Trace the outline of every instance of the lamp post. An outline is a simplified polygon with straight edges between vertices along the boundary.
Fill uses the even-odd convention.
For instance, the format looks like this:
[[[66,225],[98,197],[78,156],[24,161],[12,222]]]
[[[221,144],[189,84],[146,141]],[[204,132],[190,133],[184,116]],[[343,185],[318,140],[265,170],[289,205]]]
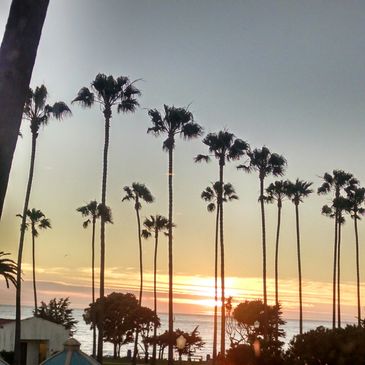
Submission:
[[[182,353],[185,348],[186,342],[186,338],[181,334],[176,340],[176,346],[178,350],[179,354],[179,361],[180,365],[182,364]]]

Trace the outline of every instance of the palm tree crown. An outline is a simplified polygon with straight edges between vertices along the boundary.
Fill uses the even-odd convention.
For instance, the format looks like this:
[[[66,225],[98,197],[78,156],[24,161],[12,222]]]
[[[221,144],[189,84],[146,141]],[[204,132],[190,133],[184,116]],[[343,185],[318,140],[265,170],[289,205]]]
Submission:
[[[282,206],[282,202],[288,195],[288,181],[280,180],[273,183],[271,183],[266,189],[266,194],[267,192],[266,200],[268,203],[272,203],[273,201],[277,201],[278,208]]]
[[[9,288],[9,282],[10,282],[16,287],[17,283],[16,278],[17,269],[17,265],[16,262],[10,259],[4,257],[10,254],[2,251],[0,251],[0,275],[3,276],[6,282],[7,288]]]
[[[163,231],[167,236],[167,232],[169,223],[168,219],[163,216],[159,215],[153,216],[152,214],[149,218],[145,218],[143,225],[145,227],[142,231],[141,234],[143,238],[147,239],[151,237],[152,233]]]
[[[206,188],[201,194],[201,198],[208,203],[207,208],[208,212],[212,212],[216,209],[219,195],[221,189],[221,185],[219,181],[217,181]],[[235,192],[234,186],[230,183],[228,183],[223,185],[222,201],[225,202],[239,199]]]
[[[48,95],[47,88],[43,85],[39,86],[41,87],[36,87],[34,91],[30,88],[26,99],[23,111],[23,119],[29,120],[31,124],[30,127],[33,134],[37,135],[40,125],[46,125],[51,117],[61,120],[65,116],[71,114],[71,111],[67,105],[62,101],[54,103],[53,105],[46,104]]]
[[[80,212],[83,217],[87,218],[83,223],[83,228],[88,228],[89,224],[92,223],[93,219],[97,219],[101,217],[102,214],[106,223],[113,223],[112,219],[112,215],[110,207],[107,207],[103,208],[102,204],[96,203],[98,202],[94,200],[92,201],[91,201],[87,204],[76,209],[79,213]]]
[[[314,191],[310,188],[313,184],[314,183],[305,181],[299,180],[298,177],[294,183],[289,181],[287,183],[287,189],[289,198],[290,198],[295,205],[299,205],[299,203],[303,202],[303,198],[307,197]]]
[[[129,201],[133,200],[135,203],[135,209],[140,211],[141,207],[141,200],[145,201],[147,203],[151,203],[155,200],[154,199],[150,191],[146,186],[145,184],[138,183],[134,182],[131,187],[127,186],[126,185],[123,189],[126,194],[122,199],[122,201]]]
[[[30,211],[29,208],[26,214],[29,220],[28,224],[26,225],[30,225],[32,230],[32,235],[33,233],[34,237],[38,237],[39,232],[38,234],[37,227],[43,229],[52,228],[51,223],[49,219],[45,217],[44,213],[40,210],[38,210],[34,208],[33,207]]]
[[[159,111],[155,109],[151,109],[148,113],[151,118],[153,126],[147,129],[147,133],[151,133],[157,136],[165,134],[168,136],[163,143],[163,149],[165,150],[174,149],[175,145],[175,136],[179,134],[185,139],[198,138],[203,132],[202,127],[194,121],[192,113],[185,108],[164,105],[164,116],[161,115]]]
[[[141,95],[140,90],[136,88],[134,84],[137,80],[131,82],[128,77],[124,76],[117,77],[116,79],[111,75],[108,76],[104,74],[99,73],[91,84],[91,90],[86,87],[81,88],[76,97],[72,102],[79,102],[84,107],[90,107],[95,103],[101,104],[104,108],[103,113],[111,113],[111,107],[117,105],[118,112],[134,112],[139,105],[136,97]]]

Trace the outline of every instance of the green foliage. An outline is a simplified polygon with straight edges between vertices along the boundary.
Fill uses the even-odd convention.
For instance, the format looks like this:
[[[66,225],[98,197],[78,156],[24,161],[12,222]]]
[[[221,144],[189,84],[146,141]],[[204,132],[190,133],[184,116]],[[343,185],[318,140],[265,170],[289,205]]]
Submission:
[[[0,251],[0,275],[3,276],[6,282],[7,288],[9,288],[9,282],[11,282],[16,288],[16,282],[17,266],[16,262],[10,259],[3,257],[9,255],[9,253],[6,253],[2,251]]]
[[[316,329],[300,335],[295,336],[291,341],[286,356],[286,363],[292,365],[318,365],[322,364],[333,365],[344,365],[365,364],[365,327],[348,326],[345,328],[329,329],[321,326]]]
[[[55,323],[63,325],[67,330],[70,330],[70,333],[73,333],[73,330],[78,322],[74,319],[72,315],[73,309],[70,308],[70,303],[69,297],[64,298],[60,298],[58,301],[56,298],[51,299],[47,305],[43,300],[37,310],[37,313],[33,312],[33,314],[37,317],[45,319]]]

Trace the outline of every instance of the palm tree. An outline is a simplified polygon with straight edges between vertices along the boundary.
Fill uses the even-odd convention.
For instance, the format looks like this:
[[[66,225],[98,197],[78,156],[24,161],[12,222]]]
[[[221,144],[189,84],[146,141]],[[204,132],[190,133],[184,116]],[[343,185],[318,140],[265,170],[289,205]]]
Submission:
[[[310,188],[314,183],[296,179],[295,183],[288,181],[287,183],[288,195],[291,200],[295,205],[296,223],[297,245],[298,276],[299,284],[299,330],[300,336],[303,332],[303,322],[302,299],[302,283],[301,260],[300,240],[299,217],[299,204],[303,202],[303,198],[307,197],[314,191]]]
[[[278,280],[279,282],[278,276],[279,271],[278,267],[279,249],[279,241],[281,221],[281,217],[282,203],[284,199],[288,196],[288,185],[287,181],[280,180],[270,184],[266,190],[267,195],[266,202],[270,203],[276,200],[278,209],[277,224],[276,238],[275,249],[275,302],[277,307],[279,307],[279,299]],[[278,319],[276,322],[276,339],[278,339]]]
[[[0,275],[3,276],[6,282],[7,288],[9,288],[9,282],[10,282],[16,287],[17,283],[16,278],[17,270],[17,266],[16,262],[10,259],[4,257],[9,255],[11,254],[0,251]]]
[[[76,209],[83,217],[87,218],[83,223],[83,228],[87,229],[90,223],[92,226],[92,235],[91,239],[92,255],[92,264],[91,262],[92,270],[92,303],[95,304],[95,234],[96,220],[100,218],[102,211],[101,205],[97,203],[94,199],[87,204]],[[93,347],[92,354],[94,358],[96,355],[96,328],[97,327],[93,326]],[[105,222],[112,223],[111,213],[110,208],[105,210],[106,215]]]
[[[265,311],[264,316],[264,336],[266,340],[268,330],[267,325],[268,327],[267,298],[266,268],[266,235],[265,212],[264,204],[265,200],[264,191],[264,182],[265,178],[271,175],[277,177],[283,175],[287,164],[286,159],[282,156],[276,153],[272,153],[267,147],[264,146],[260,149],[255,149],[248,153],[249,159],[246,164],[239,165],[236,169],[243,169],[244,171],[249,173],[254,171],[258,172],[260,185],[260,194],[259,199],[261,207],[262,238],[263,264],[263,286],[264,308]]]
[[[199,137],[203,131],[202,127],[194,121],[192,113],[185,108],[164,105],[164,116],[156,109],[151,109],[148,113],[151,118],[152,127],[148,128],[147,133],[151,133],[157,136],[165,135],[166,137],[163,143],[163,150],[168,151],[168,177],[169,203],[168,213],[169,224],[168,241],[169,291],[168,320],[168,329],[169,337],[173,339],[173,237],[172,233],[173,211],[173,153],[175,146],[175,139],[178,134],[185,139],[190,139]],[[173,348],[174,344],[171,340],[168,347],[168,364],[173,365]]]
[[[227,131],[226,129],[217,133],[210,133],[203,139],[203,143],[208,146],[209,153],[218,160],[219,168],[219,186],[224,186],[224,168],[226,161],[237,160],[243,156],[248,151],[249,147],[249,144],[240,139],[236,138],[234,134]],[[221,345],[220,352],[223,357],[225,354],[225,298],[225,276],[224,251],[223,206],[223,190],[219,188],[218,201],[217,200],[218,207],[220,234],[221,273]],[[210,161],[210,155],[200,155],[195,158],[195,162],[199,162],[203,161],[208,162]],[[215,357],[213,352],[213,362],[215,362]]]
[[[40,87],[36,87],[34,91],[30,88],[24,105],[23,118],[29,121],[32,135],[32,141],[30,167],[22,215],[18,252],[18,258],[17,265],[18,269],[17,274],[16,303],[15,347],[15,358],[19,363],[20,349],[21,303],[21,278],[22,260],[26,222],[26,215],[28,208],[32,185],[33,179],[36,150],[36,144],[40,126],[45,126],[52,117],[60,120],[67,115],[71,115],[71,111],[63,101],[54,103],[53,106],[46,104],[48,94],[45,86],[41,85]]]
[[[95,103],[101,107],[104,116],[105,132],[104,140],[103,161],[102,186],[101,202],[102,206],[107,207],[106,198],[107,176],[108,160],[109,140],[110,124],[112,116],[112,110],[113,106],[117,106],[117,111],[125,113],[130,112],[134,112],[139,105],[136,97],[142,94],[127,77],[121,76],[115,79],[112,75],[108,76],[99,73],[91,83],[91,90],[86,87],[81,88],[73,102],[78,102],[84,107],[90,107]],[[100,254],[100,298],[104,298],[105,252],[105,226],[106,222],[103,216],[101,216],[100,243],[101,241]],[[98,344],[97,359],[102,365],[103,359],[103,310],[98,328],[99,329]]]
[[[333,191],[333,201],[339,198],[342,190],[352,185],[356,185],[358,182],[351,173],[344,172],[343,170],[333,170],[333,174],[325,173],[322,177],[324,181],[317,191],[319,195],[323,194],[327,194]],[[338,240],[339,220],[339,216],[337,211],[335,211],[333,216],[335,221],[334,244],[333,267],[333,292],[332,315],[332,328],[334,329],[336,326],[336,280],[337,274]],[[328,206],[324,206],[321,211],[327,216],[331,214],[326,214],[326,209],[328,212]]]
[[[218,199],[220,195],[221,186],[219,180],[218,182],[213,183],[211,187],[209,185],[201,194],[201,198],[208,203],[207,208],[208,212],[212,212],[216,210],[215,238],[215,260],[214,267],[215,289],[215,295],[214,318],[213,341],[213,362],[215,363],[217,352],[217,313],[218,291],[218,245],[219,223],[219,208]],[[235,193],[233,186],[229,183],[223,185],[223,194],[222,198],[223,202],[231,201],[239,198]]]
[[[142,243],[140,215],[139,212],[142,206],[141,203],[143,201],[147,203],[153,203],[154,199],[149,189],[143,184],[134,182],[131,187],[125,186],[123,189],[126,195],[122,199],[122,201],[134,201],[134,208],[136,213],[137,223],[137,234],[139,246],[139,253],[140,275],[140,280],[139,303],[140,307],[142,303],[143,283],[143,266]],[[131,363],[136,364],[138,349],[138,331],[136,331],[135,341],[134,345],[133,362]]]
[[[26,97],[28,93],[31,77],[43,26],[47,11],[49,0],[12,0],[9,14],[0,50],[0,156],[0,219],[2,214],[4,201],[14,152],[18,138],[19,129],[21,124],[23,110]],[[20,359],[16,357],[14,362],[18,365],[20,363]],[[20,355],[17,351],[16,356]]]
[[[365,188],[351,186],[346,189],[346,191],[349,204],[348,210],[354,222],[355,239],[356,261],[357,287],[357,302],[358,326],[361,327],[361,320],[360,281],[360,266],[359,243],[358,228],[357,221],[361,219],[361,216],[365,214],[365,210],[363,206],[365,199]]]
[[[28,209],[26,213],[26,227],[30,226],[31,230],[32,238],[32,262],[33,280],[34,302],[34,314],[37,315],[38,306],[37,297],[36,285],[35,268],[35,239],[39,234],[37,228],[41,229],[45,229],[52,228],[50,220],[46,218],[43,212],[34,208],[30,210]],[[21,218],[23,218],[21,214],[16,215]]]
[[[159,232],[163,232],[168,236],[168,219],[160,215],[150,216],[150,218],[146,218],[143,223],[144,228],[141,234],[143,238],[147,239],[153,235],[155,240],[154,255],[154,312],[157,317],[157,260],[158,244]],[[154,323],[154,332],[153,336],[154,340],[153,345],[152,359],[151,364],[155,365],[156,361],[156,347],[157,327],[157,323]]]

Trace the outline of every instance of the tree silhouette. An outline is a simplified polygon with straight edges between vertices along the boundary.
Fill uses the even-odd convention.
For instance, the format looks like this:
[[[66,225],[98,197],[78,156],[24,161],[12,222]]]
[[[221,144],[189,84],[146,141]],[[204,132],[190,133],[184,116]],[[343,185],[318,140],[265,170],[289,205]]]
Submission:
[[[359,241],[358,228],[357,221],[361,219],[361,216],[365,214],[365,210],[363,206],[365,199],[365,188],[362,188],[353,186],[349,186],[346,190],[348,200],[349,204],[348,210],[354,222],[355,240],[356,259],[357,293],[357,310],[358,326],[361,327],[361,306],[360,283],[360,262],[359,245]]]
[[[224,169],[225,163],[233,160],[237,160],[243,156],[249,149],[249,145],[241,139],[236,138],[234,134],[227,131],[226,129],[217,133],[210,133],[203,139],[203,143],[208,146],[209,153],[218,160],[219,168],[219,186],[224,186]],[[220,243],[221,265],[221,341],[220,352],[223,357],[225,354],[225,337],[226,333],[225,328],[225,275],[224,252],[224,229],[223,220],[224,216],[223,209],[223,192],[221,188],[219,191],[217,203],[218,203],[218,208],[220,232]],[[195,158],[195,162],[199,162],[204,161],[208,163],[211,159],[209,155],[204,155],[200,154]],[[217,347],[213,340],[213,365],[216,361],[217,351]]]
[[[157,260],[158,244],[159,232],[163,232],[168,236],[168,219],[160,215],[152,216],[151,214],[150,218],[145,218],[143,225],[145,227],[142,231],[141,234],[143,238],[147,239],[153,235],[155,240],[154,255],[154,312],[157,317]],[[153,337],[154,339],[153,344],[153,348],[151,364],[155,365],[156,361],[156,348],[157,344],[156,340],[157,336],[157,324],[154,324],[154,330]]]
[[[102,211],[106,215],[104,219],[106,223],[112,223],[111,210],[108,208],[103,210],[100,204],[96,203],[98,202],[94,200],[87,204],[76,209],[82,216],[87,218],[83,223],[83,228],[87,229],[90,223],[92,226],[92,235],[91,239],[92,257],[91,263],[92,271],[92,303],[95,303],[95,234],[96,220],[100,218]],[[93,345],[92,354],[94,358],[96,355],[96,329],[97,328],[93,327]]]
[[[215,361],[217,353],[217,327],[218,322],[217,313],[218,291],[218,246],[219,224],[219,205],[218,203],[220,195],[221,187],[219,180],[206,188],[201,194],[201,198],[208,203],[207,208],[208,212],[212,212],[216,211],[215,235],[214,262],[214,271],[215,293],[214,302],[215,300],[214,311],[213,341],[213,357]],[[229,183],[223,185],[223,193],[222,198],[223,202],[231,201],[239,198],[235,193],[233,186]]]
[[[116,78],[99,73],[91,83],[91,90],[86,87],[81,88],[73,102],[78,102],[84,107],[90,107],[95,103],[101,107],[104,117],[105,130],[103,156],[102,189],[101,203],[103,207],[107,206],[106,201],[107,179],[108,158],[109,142],[110,124],[112,116],[112,108],[117,105],[117,111],[125,113],[130,112],[134,112],[139,105],[136,97],[141,95],[141,92],[135,87],[134,82],[131,82],[128,77],[122,76]],[[101,216],[100,243],[101,241],[100,264],[100,298],[104,298],[105,254],[105,226],[106,222],[103,216]],[[100,326],[98,326],[99,333],[98,340],[97,360],[102,364],[103,362],[103,326],[104,322],[101,318]]]
[[[14,152],[18,138],[19,131],[21,123],[24,105],[27,94],[43,26],[47,11],[49,0],[12,0],[9,14],[0,50],[0,165],[0,219],[2,214],[4,201]],[[15,364],[20,365],[20,353],[16,348]]]
[[[39,128],[46,125],[51,118],[54,118],[60,120],[67,115],[71,115],[71,112],[67,105],[63,102],[57,102],[52,105],[46,104],[48,93],[45,86],[41,85],[40,87],[36,87],[34,91],[30,88],[24,105],[23,118],[24,119],[29,121],[32,135],[32,141],[30,167],[29,172],[24,204],[22,212],[22,218],[19,242],[17,268],[18,266],[17,277],[16,300],[15,348],[15,355],[16,363],[20,361],[19,357],[21,322],[21,280],[22,260],[26,222],[26,218],[33,180],[36,150],[36,144],[39,132]]]
[[[11,254],[0,251],[0,275],[3,276],[6,282],[7,288],[9,288],[9,282],[10,282],[16,287],[17,283],[16,279],[17,267],[16,262],[8,258],[3,258]]]
[[[302,299],[302,283],[301,260],[300,238],[299,215],[299,204],[303,202],[303,198],[307,197],[314,191],[310,188],[314,183],[296,179],[295,183],[288,181],[287,186],[288,195],[291,200],[295,205],[296,223],[297,245],[297,253],[298,269],[299,291],[299,320],[300,334],[304,333],[303,332],[303,322]]]
[[[149,189],[143,184],[134,182],[131,187],[127,186],[123,188],[125,195],[122,199],[122,201],[134,201],[134,208],[136,213],[137,223],[137,232],[139,247],[140,280],[139,305],[140,306],[142,305],[143,285],[143,259],[142,250],[141,227],[140,216],[139,212],[142,206],[141,203],[143,201],[147,203],[153,203],[154,199]],[[136,364],[138,351],[138,336],[140,332],[136,331],[135,341],[134,345],[133,362],[131,363]]]
[[[259,200],[261,207],[262,240],[263,262],[263,286],[264,308],[265,312],[267,309],[267,294],[266,271],[266,235],[265,212],[264,204],[265,200],[264,191],[264,184],[265,178],[271,175],[275,176],[275,177],[283,175],[287,164],[286,159],[282,156],[276,153],[272,153],[267,147],[264,146],[260,149],[255,149],[248,153],[249,159],[245,164],[237,166],[237,169],[241,169],[249,173],[254,171],[258,173],[260,185],[260,193]],[[264,328],[265,338],[267,333],[267,323],[264,323]],[[265,313],[265,318],[267,318],[267,313]]]
[[[278,264],[279,260],[279,240],[281,224],[281,217],[282,203],[284,199],[288,196],[288,185],[287,181],[280,180],[270,184],[267,188],[266,191],[267,196],[266,201],[269,203],[276,201],[278,209],[277,224],[276,236],[275,249],[275,302],[276,306],[279,306],[279,291],[278,286],[279,280],[278,275],[279,277],[279,268]],[[278,321],[276,324],[278,334]],[[278,340],[278,338],[275,339]]]
[[[34,208],[30,210],[28,209],[26,213],[26,227],[30,226],[31,230],[32,238],[32,262],[33,280],[34,302],[34,310],[35,316],[37,313],[38,304],[37,299],[36,281],[35,270],[35,239],[39,234],[37,229],[45,229],[52,228],[50,220],[46,218],[43,212]],[[23,218],[21,214],[17,214],[18,217]]]
[[[326,173],[322,176],[323,181],[322,185],[318,188],[317,192],[319,195],[326,194],[333,192],[333,201],[340,197],[341,191],[349,186],[358,184],[357,178],[356,180],[351,173],[344,172],[343,170],[333,170],[332,176],[330,173]],[[334,244],[333,267],[333,299],[332,308],[332,328],[334,329],[336,326],[336,286],[338,246],[338,237],[339,221],[338,212],[334,211],[334,222],[335,220]],[[326,213],[326,209],[328,212],[328,206],[324,206],[321,212],[328,216]]]
[[[186,139],[190,139],[199,137],[203,131],[202,127],[194,121],[192,113],[185,108],[164,105],[164,116],[156,109],[151,109],[148,113],[151,118],[152,127],[148,128],[147,133],[151,133],[157,136],[165,135],[166,137],[163,143],[163,150],[168,151],[168,179],[169,201],[169,212],[168,217],[169,221],[168,244],[169,278],[169,294],[168,317],[168,329],[170,338],[173,338],[173,237],[172,233],[173,211],[173,153],[175,146],[175,141],[177,134]],[[173,343],[171,342],[168,348],[168,365],[173,365]]]

